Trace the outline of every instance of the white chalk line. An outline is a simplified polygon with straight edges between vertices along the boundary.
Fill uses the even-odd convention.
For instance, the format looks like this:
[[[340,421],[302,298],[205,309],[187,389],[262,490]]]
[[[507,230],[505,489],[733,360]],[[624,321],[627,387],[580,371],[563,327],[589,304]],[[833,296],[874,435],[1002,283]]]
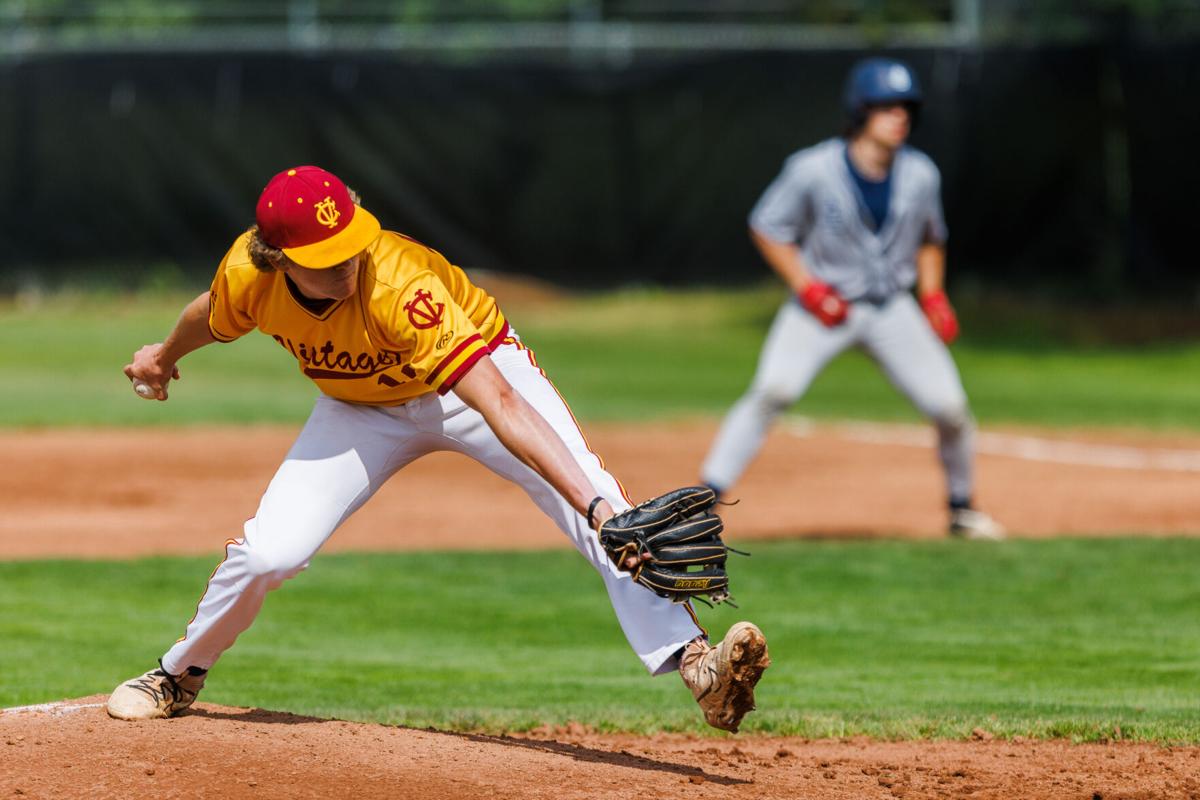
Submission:
[[[1041,462],[1120,469],[1200,473],[1200,450],[1149,448],[1089,443],[992,432],[977,432],[975,441],[977,453]],[[818,431],[829,432],[840,438],[861,443],[921,447],[934,447],[936,440],[932,426],[857,422],[815,424],[812,420],[802,417],[788,419],[784,424],[785,431],[803,439]]]
[[[105,703],[73,704],[62,702],[55,702],[0,709],[0,713],[7,714],[32,713],[40,713],[47,712],[53,715],[63,715],[77,712],[84,709],[104,707]]]

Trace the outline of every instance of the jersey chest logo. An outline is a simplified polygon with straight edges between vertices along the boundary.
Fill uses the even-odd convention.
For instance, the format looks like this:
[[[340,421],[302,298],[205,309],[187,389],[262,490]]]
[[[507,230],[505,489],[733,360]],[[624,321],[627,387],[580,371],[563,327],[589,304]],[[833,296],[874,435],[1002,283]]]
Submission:
[[[444,303],[431,303],[432,293],[418,288],[414,299],[402,306],[407,313],[410,324],[417,329],[426,329],[434,327],[440,324],[444,315]]]

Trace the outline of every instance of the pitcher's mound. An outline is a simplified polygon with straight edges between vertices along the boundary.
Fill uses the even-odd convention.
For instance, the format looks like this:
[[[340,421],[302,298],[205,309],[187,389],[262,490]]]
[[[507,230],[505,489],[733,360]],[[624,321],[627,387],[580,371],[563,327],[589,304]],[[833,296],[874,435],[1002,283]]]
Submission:
[[[142,723],[119,722],[106,717],[103,695],[9,710],[0,714],[0,797],[429,798],[711,798],[1140,797],[1200,797],[1200,749],[1127,744],[1073,745],[1062,742],[929,742],[815,741],[757,736],[602,735],[575,725],[517,736],[453,733],[327,720],[284,713],[201,704],[180,718]]]

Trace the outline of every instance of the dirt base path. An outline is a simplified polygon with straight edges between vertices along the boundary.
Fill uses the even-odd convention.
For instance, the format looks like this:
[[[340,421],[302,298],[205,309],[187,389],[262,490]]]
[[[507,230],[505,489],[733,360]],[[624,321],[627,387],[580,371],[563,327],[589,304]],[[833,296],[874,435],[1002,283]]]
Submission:
[[[258,798],[422,798],[432,800],[655,798],[855,798],[1127,798],[1200,798],[1200,749],[1124,744],[1074,746],[1060,742],[924,742],[816,741],[766,737],[601,736],[582,731],[561,730],[520,737],[449,733],[324,720],[284,714],[200,704],[189,714],[167,721],[128,723],[108,719],[95,696],[78,701],[83,707],[0,713],[0,797],[56,798],[203,797]]]
[[[206,428],[202,429],[0,432],[0,497],[5,498],[6,514],[0,516],[0,558],[66,557],[119,558],[149,554],[216,553],[255,511],[257,500],[296,434],[296,428]],[[734,494],[742,502],[723,511],[733,540],[778,537],[941,537],[945,531],[942,479],[931,448],[920,440],[921,428],[821,426],[810,429],[793,425],[774,434]],[[1062,434],[1037,434],[1036,459],[984,452],[978,459],[979,502],[1019,536],[1200,533],[1200,466],[1191,472],[1191,458],[1200,460],[1200,438],[1135,434]],[[407,467],[333,537],[327,550],[514,547],[565,547],[565,539],[537,511],[520,490],[458,454],[436,454]],[[693,481],[716,429],[712,422],[628,426],[588,425],[591,443],[636,500]],[[1021,445],[1030,432],[988,433]],[[479,525],[484,507],[492,525]]]

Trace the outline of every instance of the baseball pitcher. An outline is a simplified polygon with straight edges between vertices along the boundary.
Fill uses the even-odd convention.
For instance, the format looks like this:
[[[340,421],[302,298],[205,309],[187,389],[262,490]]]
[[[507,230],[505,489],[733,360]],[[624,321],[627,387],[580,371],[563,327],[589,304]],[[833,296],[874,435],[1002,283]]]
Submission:
[[[230,539],[184,634],[161,658],[158,667],[115,688],[106,708],[120,720],[170,717],[191,705],[213,665],[257,616],[267,593],[303,570],[332,533],[392,475],[422,455],[439,450],[461,452],[520,486],[599,572],[627,641],[651,675],[678,670],[712,726],[734,731],[754,704],[753,689],[769,662],[764,634],[748,621],[734,625],[721,643],[712,647],[686,599],[702,593],[717,601],[727,597],[720,519],[710,511],[716,496],[704,486],[680,489],[631,509],[623,488],[590,449],[567,406],[494,301],[438,252],[381,226],[333,173],[305,165],[276,174],[259,196],[255,226],[235,240],[217,270],[210,289],[189,303],[165,341],[140,348],[124,370],[139,395],[164,402],[181,357],[212,342],[230,342],[256,329],[272,337],[320,391],[315,408],[238,539]]]
[[[990,516],[973,508],[973,424],[960,378],[948,348],[959,332],[957,319],[943,288],[946,230],[941,204],[939,171],[927,155],[905,144],[923,99],[912,69],[898,61],[874,57],[856,64],[848,77],[843,101],[850,120],[847,136],[827,140],[793,154],[750,213],[751,237],[764,259],[792,290],[767,335],[751,387],[729,412],[702,467],[702,479],[718,493],[730,489],[756,455],[773,420],[802,395],[829,360],[853,345],[861,348],[877,362],[891,382],[937,427],[939,456],[946,476],[950,535],[973,539],[1001,539],[1005,531]],[[915,284],[919,301],[910,294]]]

